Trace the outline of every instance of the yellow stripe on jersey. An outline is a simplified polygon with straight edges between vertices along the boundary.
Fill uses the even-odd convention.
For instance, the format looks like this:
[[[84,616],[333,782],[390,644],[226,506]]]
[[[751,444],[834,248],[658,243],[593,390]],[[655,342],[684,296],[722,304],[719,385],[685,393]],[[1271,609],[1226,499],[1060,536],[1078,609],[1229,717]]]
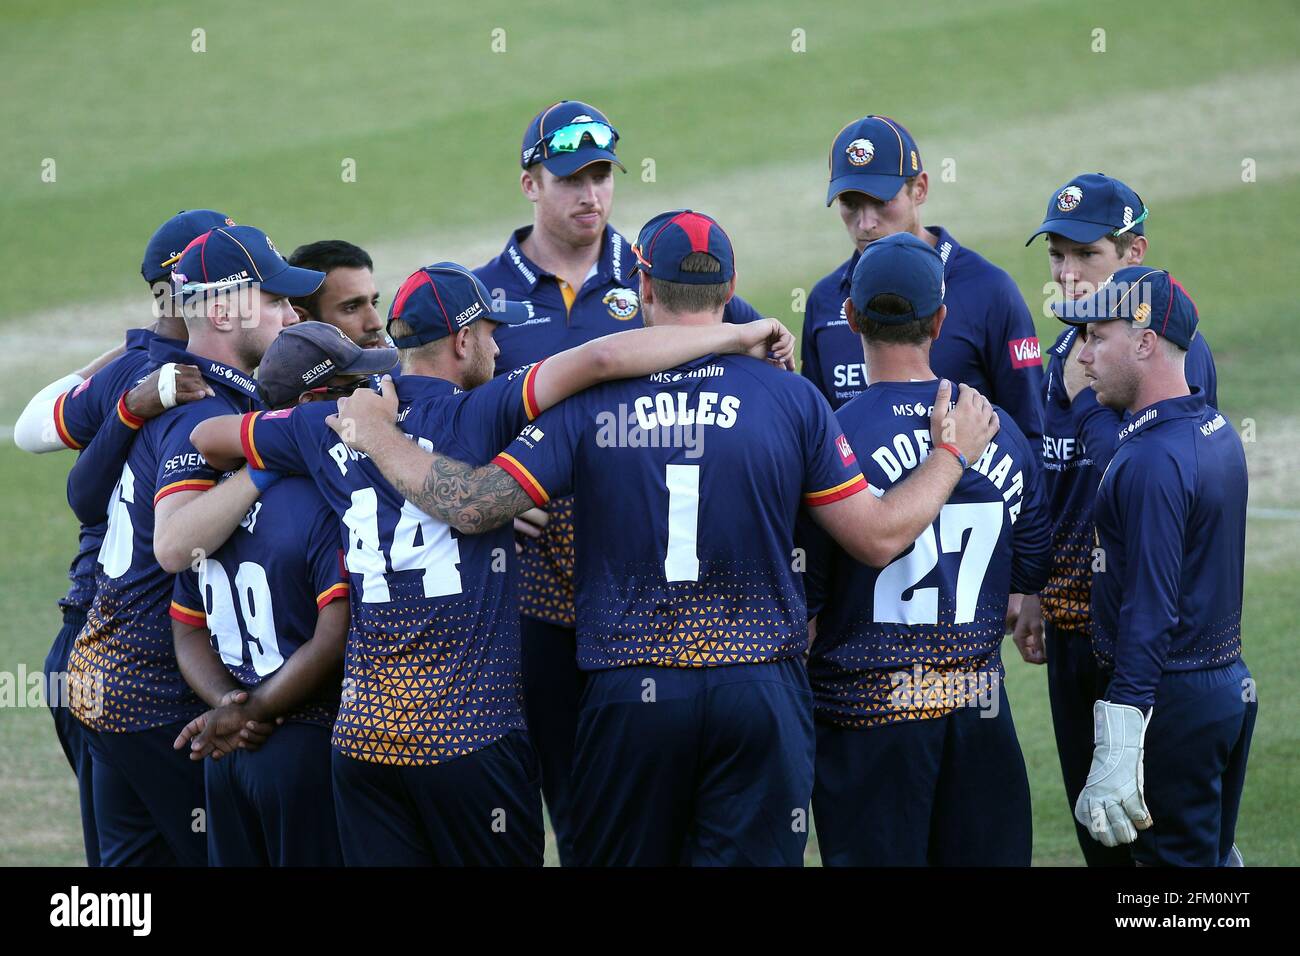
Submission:
[[[153,501],[155,507],[162,498],[175,493],[186,491],[205,491],[216,484],[216,480],[204,479],[188,479],[168,484],[159,489],[155,495]]]
[[[316,601],[318,609],[322,608],[333,601],[340,599],[345,599],[349,597],[349,584],[345,582],[339,582],[326,589],[317,596]]]
[[[170,604],[169,614],[174,619],[196,627],[206,627],[206,615],[204,611],[188,608],[174,600]]]
[[[521,486],[538,507],[543,506],[549,502],[549,495],[533,475],[517,459],[505,452],[500,452],[493,462],[509,473]]]
[[[830,489],[804,494],[804,501],[807,505],[816,506],[828,504],[850,496],[864,490],[868,485],[865,478],[860,474]]]
[[[69,449],[80,450],[83,446],[75,440],[67,430],[64,417],[64,405],[69,393],[64,393],[57,398],[54,407],[54,421],[58,437]]]

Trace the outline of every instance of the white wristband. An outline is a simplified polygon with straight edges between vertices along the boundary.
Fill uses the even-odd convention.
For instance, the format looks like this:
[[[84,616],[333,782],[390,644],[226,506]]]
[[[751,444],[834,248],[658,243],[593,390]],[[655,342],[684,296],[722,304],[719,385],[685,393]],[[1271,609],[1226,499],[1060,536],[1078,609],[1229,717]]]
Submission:
[[[175,407],[177,403],[176,396],[176,381],[177,367],[175,362],[168,362],[159,369],[158,391],[160,400],[165,410]]]

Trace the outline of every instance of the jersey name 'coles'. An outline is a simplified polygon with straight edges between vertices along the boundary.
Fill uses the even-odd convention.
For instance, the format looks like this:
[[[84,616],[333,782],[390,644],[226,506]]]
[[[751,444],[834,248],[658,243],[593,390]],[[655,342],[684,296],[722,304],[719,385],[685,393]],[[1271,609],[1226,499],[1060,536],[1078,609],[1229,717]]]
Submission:
[[[577,395],[542,415],[496,459],[541,506],[554,495],[575,494],[577,544],[576,579],[578,663],[586,671],[638,664],[693,667],[780,660],[801,653],[806,642],[806,611],[793,548],[793,526],[800,504],[826,504],[865,490],[866,482],[825,401],[807,381],[746,356],[711,356],[669,373],[606,384]],[[717,374],[691,374],[712,366]]]

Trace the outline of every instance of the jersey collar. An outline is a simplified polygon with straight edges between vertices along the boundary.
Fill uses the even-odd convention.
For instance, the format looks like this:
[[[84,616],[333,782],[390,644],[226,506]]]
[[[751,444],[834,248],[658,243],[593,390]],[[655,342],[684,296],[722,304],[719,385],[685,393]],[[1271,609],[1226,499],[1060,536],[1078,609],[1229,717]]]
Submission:
[[[611,283],[624,284],[632,264],[631,246],[626,239],[607,223],[602,241],[602,250],[593,270],[603,286]],[[527,257],[519,245],[531,234],[534,227],[529,225],[516,229],[511,235],[501,256],[501,261],[504,266],[515,271],[528,285],[530,293],[535,290],[542,277],[555,277]]]
[[[174,340],[155,337],[149,347],[150,358],[160,364],[171,363],[196,365],[204,378],[215,385],[260,404],[255,379],[242,371],[211,359],[192,354]]]
[[[394,381],[400,406],[405,406],[418,401],[454,395],[465,391],[452,382],[437,377],[418,375],[404,375]]]
[[[1152,430],[1161,424],[1186,418],[1198,418],[1203,415],[1207,407],[1205,394],[1199,386],[1191,386],[1191,394],[1159,401],[1141,410],[1127,419],[1119,430],[1117,438],[1119,443],[1123,443],[1139,433]]]

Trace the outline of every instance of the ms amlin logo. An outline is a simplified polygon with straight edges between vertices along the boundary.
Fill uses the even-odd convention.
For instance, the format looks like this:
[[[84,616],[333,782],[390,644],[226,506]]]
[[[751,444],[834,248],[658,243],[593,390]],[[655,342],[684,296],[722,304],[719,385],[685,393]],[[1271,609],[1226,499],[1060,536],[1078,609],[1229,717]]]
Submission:
[[[151,931],[152,898],[149,892],[83,892],[74,884],[67,893],[57,893],[51,896],[50,924],[54,927],[130,927],[133,936],[148,936]]]

